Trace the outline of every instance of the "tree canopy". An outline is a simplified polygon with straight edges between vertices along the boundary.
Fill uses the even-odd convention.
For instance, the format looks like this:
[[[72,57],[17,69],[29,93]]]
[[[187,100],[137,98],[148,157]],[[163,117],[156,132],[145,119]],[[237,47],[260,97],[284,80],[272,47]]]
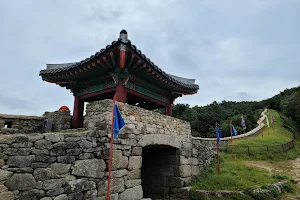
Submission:
[[[266,107],[277,110],[282,113],[291,118],[300,124],[300,87],[294,87],[296,88],[287,89],[271,98],[262,101],[246,102],[248,101],[240,102],[227,101],[217,102],[215,101],[206,106],[197,106],[191,107],[187,104],[177,104],[173,105],[173,116],[180,119],[190,122],[192,130],[192,135],[203,137],[216,137],[215,128],[215,124],[217,123],[223,135],[223,137],[230,136],[230,119],[240,135],[243,133],[241,125],[241,117],[243,113],[245,119],[247,128],[246,131],[251,130],[258,126],[257,122],[264,108]]]

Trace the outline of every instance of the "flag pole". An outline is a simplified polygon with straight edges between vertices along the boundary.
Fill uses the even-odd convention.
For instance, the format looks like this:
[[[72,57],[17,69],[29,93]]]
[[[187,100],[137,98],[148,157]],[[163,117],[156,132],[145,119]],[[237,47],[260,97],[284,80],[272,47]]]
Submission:
[[[231,136],[231,140],[232,154],[232,160],[234,160],[234,148],[232,136],[232,120],[230,120],[230,128]]]
[[[110,148],[109,156],[108,171],[108,178],[107,191],[106,200],[110,200],[110,194],[111,178],[112,164],[113,150],[112,152],[113,147],[113,143],[114,135],[113,136],[114,129],[113,131],[114,127],[114,109],[115,101],[115,97],[116,93],[113,98],[113,102],[112,115],[112,124],[111,131]]]
[[[218,165],[217,170],[219,174],[220,172],[220,165],[219,154],[218,150],[219,146],[218,137],[218,133],[216,133],[217,135],[216,146],[217,160]],[[216,129],[217,127],[217,121],[216,123]]]
[[[262,137],[263,137],[263,133],[262,129],[261,125],[262,127],[262,122],[260,117],[259,117],[260,131],[262,133]]]
[[[245,128],[243,127],[242,126],[244,134],[244,139],[245,137]],[[243,113],[242,115],[242,119],[244,120]]]

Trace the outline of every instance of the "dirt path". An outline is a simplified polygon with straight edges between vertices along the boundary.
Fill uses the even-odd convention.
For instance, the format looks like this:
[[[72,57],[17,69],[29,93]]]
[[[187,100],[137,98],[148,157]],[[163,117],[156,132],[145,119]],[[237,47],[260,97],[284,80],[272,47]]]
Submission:
[[[286,175],[293,179],[297,181],[296,187],[298,188],[297,191],[300,191],[300,157],[294,160],[282,161],[277,162],[259,161],[248,161],[245,163],[249,166],[251,166],[265,169],[273,173],[276,173]],[[300,199],[300,194],[288,194],[286,197],[285,195],[283,199],[288,200],[293,200]]]

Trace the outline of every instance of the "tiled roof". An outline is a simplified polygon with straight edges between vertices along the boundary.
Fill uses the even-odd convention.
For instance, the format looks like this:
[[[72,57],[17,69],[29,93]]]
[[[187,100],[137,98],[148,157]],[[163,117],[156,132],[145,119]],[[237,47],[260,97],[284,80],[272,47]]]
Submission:
[[[111,46],[116,44],[119,43],[127,44],[134,52],[142,57],[151,67],[157,71],[162,75],[171,81],[190,90],[198,90],[199,86],[196,84],[194,84],[195,79],[188,79],[168,74],[161,69],[156,65],[139,50],[136,46],[132,44],[130,40],[123,41],[120,37],[118,41],[114,41],[110,44],[112,45],[107,45],[106,48],[100,50],[93,55],[88,58],[79,62],[72,63],[56,64],[47,64],[47,69],[43,70],[41,70],[39,74],[40,74],[40,76],[46,75],[45,76],[53,74],[70,70],[78,67],[86,63],[108,50]]]

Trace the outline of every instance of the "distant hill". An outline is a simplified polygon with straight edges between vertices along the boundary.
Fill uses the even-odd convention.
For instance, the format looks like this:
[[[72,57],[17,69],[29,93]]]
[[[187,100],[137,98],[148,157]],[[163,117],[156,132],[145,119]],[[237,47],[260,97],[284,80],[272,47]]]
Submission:
[[[273,97],[269,99],[262,101],[262,104],[267,105],[271,108],[276,110],[285,115],[289,117],[295,121],[300,125],[300,85],[299,87],[295,87],[290,89],[286,89]]]
[[[191,107],[187,104],[175,104],[173,107],[173,116],[191,123],[192,133],[194,136],[207,137],[216,137],[215,130],[215,124],[217,123],[224,137],[226,136],[230,136],[229,124],[230,120],[233,120],[233,124],[240,135],[242,133],[241,124],[241,115],[244,114],[247,127],[246,131],[255,128],[261,113],[265,107],[271,108],[280,112],[291,118],[300,124],[300,87],[294,87],[296,88],[287,89],[271,98],[261,101],[248,102],[246,101],[242,102],[224,101],[220,103],[215,101],[207,106],[200,106]]]

